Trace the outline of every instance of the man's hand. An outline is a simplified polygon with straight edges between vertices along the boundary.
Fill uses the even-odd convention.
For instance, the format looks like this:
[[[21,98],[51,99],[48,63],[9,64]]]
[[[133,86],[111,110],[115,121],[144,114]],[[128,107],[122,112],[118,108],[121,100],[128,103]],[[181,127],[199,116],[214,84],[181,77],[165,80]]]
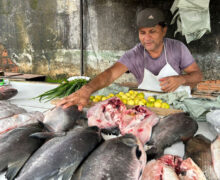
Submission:
[[[74,105],[78,105],[78,110],[81,111],[82,111],[83,107],[87,105],[89,103],[90,93],[85,89],[87,88],[82,88],[77,91],[64,98],[57,103],[56,106],[62,106],[63,109],[64,107],[64,109]]]
[[[172,92],[176,90],[177,88],[185,83],[185,78],[181,76],[170,76],[168,77],[162,78],[159,80],[160,82],[161,89],[165,92]]]

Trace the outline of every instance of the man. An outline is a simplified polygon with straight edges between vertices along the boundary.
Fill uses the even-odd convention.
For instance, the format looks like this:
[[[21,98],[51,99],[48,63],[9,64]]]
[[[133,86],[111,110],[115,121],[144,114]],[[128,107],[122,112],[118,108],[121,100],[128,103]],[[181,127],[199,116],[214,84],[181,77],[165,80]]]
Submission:
[[[176,40],[165,38],[167,30],[163,13],[158,9],[152,8],[148,8],[141,11],[137,16],[137,25],[139,29],[139,37],[140,43],[123,55],[114,65],[95,77],[92,81],[79,90],[60,101],[57,105],[66,108],[73,105],[78,105],[80,111],[83,107],[88,104],[90,96],[92,93],[109,85],[127,71],[129,70],[136,78],[139,84],[139,88],[158,91],[171,92],[181,88],[184,89],[184,86],[189,86],[193,87],[202,80],[202,74],[198,66],[186,46],[181,42]],[[184,71],[185,75],[181,75],[182,71]]]

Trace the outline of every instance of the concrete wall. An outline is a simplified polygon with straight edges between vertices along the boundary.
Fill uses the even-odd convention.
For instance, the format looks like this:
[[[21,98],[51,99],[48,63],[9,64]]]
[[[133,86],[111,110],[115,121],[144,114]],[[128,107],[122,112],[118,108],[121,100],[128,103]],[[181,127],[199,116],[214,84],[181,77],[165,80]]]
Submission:
[[[71,76],[80,74],[80,23],[79,19],[80,15],[79,11],[80,1],[76,0],[15,0],[11,1],[5,0],[0,0],[0,44],[9,52],[8,55],[21,72],[43,74],[49,75],[54,77]],[[136,11],[145,7],[160,7],[166,12],[168,21],[172,18],[169,10],[174,0],[159,0],[155,1],[151,0],[84,0],[84,54],[85,72],[87,76],[93,76],[110,66],[127,50],[131,48],[138,43],[138,33],[135,24]],[[219,49],[220,33],[220,5],[219,0],[211,0],[210,5],[211,23],[212,33],[203,36],[200,40],[192,42],[187,45],[204,73],[206,79],[220,79],[220,53]],[[135,81],[134,76],[125,74],[119,81]],[[173,25],[168,27],[169,28],[167,36],[172,38],[177,25]],[[186,44],[184,37],[179,34],[175,38],[181,40]]]

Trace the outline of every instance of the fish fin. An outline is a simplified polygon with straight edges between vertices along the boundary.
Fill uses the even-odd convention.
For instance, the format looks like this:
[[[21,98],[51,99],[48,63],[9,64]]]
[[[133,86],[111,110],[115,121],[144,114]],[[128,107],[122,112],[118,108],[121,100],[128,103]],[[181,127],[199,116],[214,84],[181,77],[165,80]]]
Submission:
[[[70,180],[76,168],[72,167],[74,166],[69,166],[69,167],[65,169],[62,173],[63,175],[62,180]]]
[[[29,157],[27,157],[23,158],[23,159],[16,162],[12,164],[10,164],[8,168],[5,176],[7,179],[8,180],[13,180],[16,176],[25,163],[28,158]]]
[[[66,132],[59,132],[61,133],[55,132],[57,133],[53,132],[36,132],[38,133],[34,133],[30,135],[30,137],[42,139],[52,139],[50,138],[65,136],[66,134]]]

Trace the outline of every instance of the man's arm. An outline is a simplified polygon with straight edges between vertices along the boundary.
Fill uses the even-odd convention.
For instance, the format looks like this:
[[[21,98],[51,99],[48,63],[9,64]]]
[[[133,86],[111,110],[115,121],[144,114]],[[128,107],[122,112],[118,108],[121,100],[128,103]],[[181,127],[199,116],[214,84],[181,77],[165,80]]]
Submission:
[[[171,76],[163,78],[160,79],[160,81],[161,89],[166,92],[171,92],[176,90],[179,86],[183,85],[187,85],[191,87],[192,88],[196,86],[203,78],[202,73],[199,68],[197,64],[195,62],[191,64],[191,65],[184,69],[184,72],[187,74],[176,76]]]
[[[90,97],[92,93],[109,85],[118,78],[124,73],[128,70],[126,66],[118,62],[116,62],[113,66],[107,69],[103,72],[98,75],[92,80],[87,84],[82,87],[82,88],[68,96],[64,98],[56,104],[58,105],[56,106],[61,106],[64,108],[66,108],[70,106],[77,105],[79,110],[83,110],[81,109],[88,104],[89,100]]]

